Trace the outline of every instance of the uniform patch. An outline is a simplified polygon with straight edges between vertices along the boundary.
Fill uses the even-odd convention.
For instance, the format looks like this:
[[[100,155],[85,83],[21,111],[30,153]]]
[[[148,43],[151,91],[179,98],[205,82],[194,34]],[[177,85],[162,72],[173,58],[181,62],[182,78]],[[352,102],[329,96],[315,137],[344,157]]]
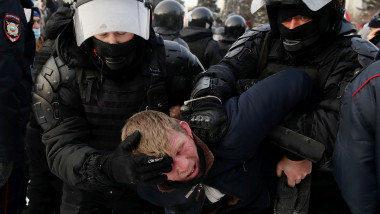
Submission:
[[[4,18],[4,22],[3,27],[4,25],[4,32],[8,38],[11,42],[16,42],[19,38],[21,34],[20,18],[18,16],[11,14],[7,13]]]

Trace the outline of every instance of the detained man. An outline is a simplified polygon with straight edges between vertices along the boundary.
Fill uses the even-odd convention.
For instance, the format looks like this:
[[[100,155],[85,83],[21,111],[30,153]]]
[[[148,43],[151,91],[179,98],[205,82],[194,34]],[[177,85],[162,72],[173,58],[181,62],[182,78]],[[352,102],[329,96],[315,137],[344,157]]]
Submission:
[[[134,148],[139,141],[138,147],[134,151],[135,155],[142,154],[157,157],[157,161],[166,156],[173,158],[172,169],[169,173],[164,173],[168,177],[168,181],[152,186],[138,186],[138,192],[142,198],[165,208],[166,213],[198,213],[202,211],[211,211],[246,213],[258,213],[268,208],[269,204],[264,202],[268,199],[270,189],[263,178],[262,169],[263,160],[261,150],[261,143],[266,136],[290,110],[296,110],[294,106],[305,106],[300,103],[309,103],[311,83],[306,73],[300,70],[292,69],[274,75],[256,84],[240,96],[231,98],[224,103],[223,108],[226,112],[228,122],[224,126],[226,133],[219,144],[214,147],[209,147],[193,133],[187,122],[174,119],[154,111],[145,111],[134,115],[127,122],[122,131],[122,138],[129,148]],[[190,105],[196,105],[200,99],[206,99],[210,102],[220,103],[219,98],[207,96],[196,100],[190,101]],[[155,159],[149,161],[154,163]]]

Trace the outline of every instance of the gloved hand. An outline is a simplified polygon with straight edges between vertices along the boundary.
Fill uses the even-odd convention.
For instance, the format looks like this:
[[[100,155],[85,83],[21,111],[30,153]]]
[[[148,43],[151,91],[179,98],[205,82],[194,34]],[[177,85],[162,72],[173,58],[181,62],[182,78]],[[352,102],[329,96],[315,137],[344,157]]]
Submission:
[[[109,177],[118,183],[123,184],[131,184],[154,185],[162,183],[167,181],[167,175],[162,174],[172,171],[171,163],[174,161],[171,157],[167,157],[159,158],[142,154],[132,154],[132,150],[136,148],[139,144],[141,135],[137,130],[132,135],[128,136],[119,146],[115,151],[108,155],[102,156],[100,162],[102,171],[106,173]]]
[[[13,166],[13,162],[12,161],[10,162],[0,162],[0,187],[1,187],[5,184],[9,177],[12,171]]]
[[[207,96],[205,97],[198,98],[192,101],[189,106],[191,111],[191,114],[189,118],[189,124],[195,134],[202,140],[210,147],[215,147],[220,142],[226,131],[228,126],[227,121],[227,116],[224,107],[221,102],[219,98],[212,96]]]

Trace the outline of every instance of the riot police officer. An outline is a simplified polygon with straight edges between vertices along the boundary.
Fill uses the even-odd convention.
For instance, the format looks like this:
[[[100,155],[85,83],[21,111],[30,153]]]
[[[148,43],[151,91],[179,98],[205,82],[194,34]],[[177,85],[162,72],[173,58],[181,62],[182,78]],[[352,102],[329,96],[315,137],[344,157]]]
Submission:
[[[240,36],[244,34],[246,30],[246,26],[245,21],[243,17],[239,15],[230,15],[226,20],[224,26],[224,32],[223,39],[219,41],[220,48],[220,52],[222,56],[225,56],[229,49],[232,45]]]
[[[213,24],[213,14],[208,8],[204,7],[198,7],[190,12],[190,17],[187,24],[187,27],[184,27],[180,33],[181,38],[185,40],[189,46],[192,53],[197,56],[200,61],[204,67],[206,69],[215,64],[219,62],[221,58],[219,51],[219,45],[217,41],[213,40],[213,34],[211,29]]]
[[[189,47],[185,41],[179,37],[180,30],[182,30],[183,26],[184,16],[185,12],[185,8],[181,4],[176,1],[172,0],[164,0],[158,4],[154,10],[154,31],[160,35],[164,40],[174,41],[180,44],[189,49]]]
[[[368,42],[351,34],[356,30],[350,23],[343,19],[343,9],[340,0],[314,1],[281,1],[273,0],[259,1],[253,0],[251,9],[253,13],[266,3],[269,25],[261,25],[247,32],[237,40],[219,64],[211,67],[204,73],[198,76],[192,93],[194,98],[200,97],[211,94],[225,100],[234,94],[240,83],[246,88],[256,81],[287,68],[300,68],[307,72],[312,79],[315,93],[315,104],[312,111],[308,112],[298,111],[287,116],[284,120],[284,125],[302,134],[310,137],[324,144],[325,148],[324,157],[313,167],[325,170],[313,170],[314,178],[312,183],[310,212],[344,212],[347,206],[337,207],[344,203],[332,179],[331,167],[331,157],[338,128],[338,121],[341,99],[344,93],[347,83],[357,70],[367,67],[376,57],[378,49]],[[278,214],[282,211],[297,212],[307,212],[310,191],[303,192],[298,199],[297,185],[305,177],[308,182],[311,176],[306,176],[310,171],[312,166],[310,161],[293,154],[289,154],[278,158],[270,169],[274,169],[277,162],[277,175],[285,174],[285,180],[281,193],[290,193],[292,197],[285,197],[278,195],[277,200],[280,204],[275,205]],[[200,109],[194,109],[192,118],[199,118],[203,115],[208,115],[210,119],[201,127],[198,120],[196,125],[199,130],[193,131],[203,133],[207,130],[209,141],[215,142],[220,133],[220,129],[222,122],[218,120],[223,111],[216,111],[215,104],[205,102],[196,106]],[[266,194],[270,189],[263,190],[263,195],[256,200],[264,210],[270,202]],[[318,181],[322,185],[328,183],[328,188],[312,188]],[[266,182],[272,181],[267,177]],[[286,183],[291,187],[284,187]]]
[[[32,3],[29,1],[16,0],[12,1],[0,1],[0,22],[2,26],[0,30],[0,82],[1,86],[0,95],[0,192],[0,211],[6,213],[17,213],[19,204],[25,197],[22,192],[24,180],[25,159],[24,146],[25,127],[29,117],[31,97],[30,96],[32,83],[30,63],[33,61],[35,45],[33,32],[31,26],[27,24],[26,15],[23,8],[28,8],[31,12]]]
[[[76,4],[73,18],[56,39],[56,49],[36,79],[33,95],[33,110],[38,123],[44,131],[42,141],[46,148],[47,161],[52,172],[64,182],[61,213],[110,213],[114,212],[151,213],[160,209],[140,199],[134,190],[136,183],[161,183],[168,178],[161,174],[171,169],[171,158],[158,159],[143,155],[131,154],[139,141],[139,135],[135,134],[120,144],[120,131],[126,119],[136,112],[147,109],[155,109],[172,115],[179,111],[179,105],[189,96],[192,77],[201,71],[198,61],[186,48],[170,41],[165,41],[155,34],[150,23],[150,4],[146,1],[103,0],[97,1],[79,0]]]

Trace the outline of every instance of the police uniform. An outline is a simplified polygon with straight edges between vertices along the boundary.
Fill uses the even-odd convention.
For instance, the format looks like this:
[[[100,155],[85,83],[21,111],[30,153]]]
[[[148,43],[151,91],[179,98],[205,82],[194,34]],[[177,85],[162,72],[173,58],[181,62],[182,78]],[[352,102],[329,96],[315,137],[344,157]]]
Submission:
[[[349,206],[351,212],[355,214],[364,213],[379,213],[379,207],[379,166],[379,131],[378,122],[380,119],[378,111],[379,105],[379,86],[380,82],[379,68],[380,62],[377,61],[361,72],[350,82],[343,100],[340,118],[340,124],[333,156],[334,166],[334,177],[342,193],[343,197]]]
[[[24,157],[24,145],[25,127],[29,116],[31,99],[30,95],[32,83],[31,78],[30,62],[33,56],[29,56],[32,47],[34,51],[35,46],[28,46],[30,40],[29,36],[33,38],[32,29],[27,27],[27,23],[23,8],[24,7],[32,8],[30,2],[18,1],[0,1],[0,21],[1,25],[0,34],[0,83],[1,87],[0,94],[0,163],[9,163],[13,162],[13,169],[9,178],[0,190],[0,210],[10,213],[16,213],[22,196],[20,195],[24,177],[25,158]],[[0,174],[1,179],[8,179],[2,170]]]
[[[44,131],[42,140],[46,147],[49,166],[52,172],[64,181],[61,209],[61,213],[104,213],[121,211],[135,213],[152,212],[158,208],[138,198],[132,185],[121,185],[100,171],[101,167],[98,162],[99,157],[114,151],[120,143],[120,131],[126,120],[134,113],[147,109],[153,109],[168,113],[171,106],[179,105],[189,97],[192,77],[201,71],[196,57],[183,47],[174,42],[164,41],[151,30],[146,39],[135,35],[136,43],[136,60],[123,72],[115,72],[105,69],[105,64],[100,63],[99,55],[86,42],[79,48],[77,44],[79,40],[72,32],[75,25],[71,22],[59,36],[56,40],[56,50],[52,57],[47,61],[40,74],[36,79],[33,95],[33,110],[37,121]],[[142,2],[136,1],[142,7],[146,7]],[[129,4],[130,2],[120,1],[121,4]],[[94,3],[84,1],[83,5]],[[93,41],[90,37],[87,41]]]
[[[178,1],[169,0],[167,1],[163,1],[158,4],[157,5],[154,10],[154,28],[155,32],[162,36],[163,39],[166,40],[178,42],[180,44],[189,49],[189,47],[185,41],[179,37],[180,30],[183,28],[183,21],[185,13],[185,9],[184,6],[177,2]]]
[[[180,37],[187,42],[191,52],[196,56],[202,64],[205,69],[208,69],[212,65],[217,64],[221,59],[219,51],[219,45],[217,41],[213,40],[213,35],[211,27],[213,22],[212,13],[208,8],[204,7],[199,7],[194,9],[191,13],[191,21],[189,21],[188,26],[183,28],[180,33]]]
[[[276,16],[272,17],[270,25],[262,25],[247,32],[236,41],[222,61],[208,70],[205,74],[201,74],[193,93],[202,96],[209,94],[213,94],[224,100],[235,93],[235,80],[252,79],[259,80],[285,69],[294,68],[299,68],[305,71],[311,77],[316,95],[314,99],[316,104],[311,112],[301,112],[289,115],[284,121],[286,126],[304,135],[312,138],[324,144],[325,150],[323,158],[319,161],[318,166],[326,170],[321,170],[324,177],[314,181],[326,182],[334,186],[331,174],[331,158],[338,128],[338,121],[341,99],[345,91],[345,87],[356,71],[366,67],[376,59],[378,49],[368,42],[353,35],[355,28],[338,14],[336,18],[335,28],[323,35],[330,35],[330,41],[320,41],[320,47],[310,46],[303,52],[291,52],[298,48],[311,45],[315,39],[298,44],[299,40],[286,43],[284,39],[279,39],[279,29],[271,29],[271,26],[281,26]],[[322,189],[316,186],[311,191],[312,198],[310,212],[317,211],[323,212],[322,203],[329,207],[328,209],[344,211],[344,205],[338,191],[331,191],[329,195],[325,192],[317,192]],[[291,18],[293,14],[289,14],[289,10],[277,9],[277,1],[273,1],[273,8],[268,6],[272,1],[267,1],[268,12],[272,9],[276,15],[277,10],[282,12],[284,17]],[[318,8],[325,12],[325,19],[330,13],[325,11],[342,8],[331,4],[339,1],[332,1],[328,6],[322,5]],[[291,1],[296,12],[304,14],[306,3]],[[206,87],[196,87],[205,82],[201,79],[211,77]],[[249,88],[254,81],[247,81],[250,83],[242,88]],[[288,157],[295,160],[299,159],[290,155]],[[311,53],[307,51],[314,48],[315,51]],[[315,21],[324,19],[315,17]],[[286,7],[290,8],[288,3],[284,3]],[[312,37],[319,37],[316,33]],[[272,167],[275,168],[276,160]],[[254,0],[252,4],[258,3]],[[329,21],[333,22],[331,16]],[[273,149],[270,153],[274,153]]]
[[[221,56],[225,56],[232,45],[241,35],[243,35],[246,30],[246,26],[245,21],[243,17],[239,15],[232,15],[227,18],[227,19],[224,24],[224,33],[223,38],[219,41],[220,49]]]

